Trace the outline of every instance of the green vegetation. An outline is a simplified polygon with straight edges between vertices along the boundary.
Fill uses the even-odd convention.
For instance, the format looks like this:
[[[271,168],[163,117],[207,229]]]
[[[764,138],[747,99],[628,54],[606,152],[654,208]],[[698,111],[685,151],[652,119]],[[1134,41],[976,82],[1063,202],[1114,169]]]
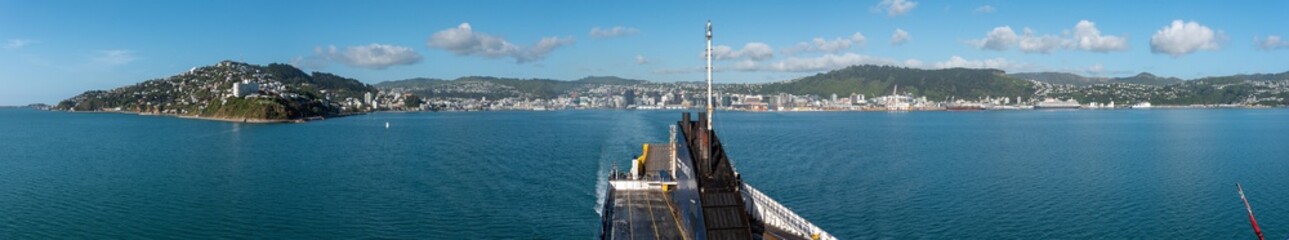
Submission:
[[[418,108],[424,103],[419,96],[413,95],[412,95],[405,98],[404,105],[407,108]]]
[[[1259,74],[1210,77],[1186,81],[1175,78],[1164,78],[1145,73],[1130,77],[1112,79],[1110,83],[1106,83],[1073,88],[1056,88],[1050,96],[1075,99],[1081,102],[1093,102],[1106,103],[1112,101],[1119,103],[1149,102],[1160,105],[1197,105],[1240,104],[1248,105],[1279,106],[1289,105],[1289,72],[1276,74]]]
[[[312,101],[290,101],[286,99],[276,98],[228,98],[227,102],[213,101],[208,103],[198,116],[207,117],[230,118],[267,119],[275,119],[279,120],[288,119],[299,119],[314,116],[329,116],[337,114],[333,109]]]
[[[1034,73],[1020,73],[1008,74],[1013,78],[1038,81],[1053,84],[1063,84],[1081,87],[1099,84],[1125,83],[1146,85],[1159,86],[1164,86],[1181,83],[1184,81],[1174,77],[1161,77],[1148,73],[1144,72],[1134,76],[1117,78],[1093,77],[1088,77],[1070,73],[1052,72],[1036,72]]]
[[[149,80],[136,84],[106,91],[100,90],[89,91],[61,102],[53,109],[83,111],[121,111],[206,117],[278,120],[298,119],[316,116],[330,116],[358,110],[344,107],[343,103],[356,101],[368,93],[377,93],[375,88],[356,80],[320,72],[309,74],[289,65],[277,63],[261,66],[229,61],[225,61],[212,66],[196,68],[188,72],[162,79]],[[231,97],[233,84],[240,81],[250,81],[259,84],[259,91],[250,93],[245,97]]]
[[[436,87],[443,84],[447,84],[448,81],[440,79],[424,78],[414,78],[410,79],[398,80],[390,81],[386,81],[375,84],[375,87],[382,88],[431,88]]]
[[[1146,85],[1159,86],[1166,86],[1181,83],[1184,81],[1180,79],[1173,77],[1159,77],[1152,74],[1143,72],[1137,75],[1131,77],[1117,78],[1112,79],[1111,82],[1120,83],[1125,83]]]
[[[603,84],[626,85],[630,85],[645,84],[649,82],[642,80],[626,79],[618,77],[612,76],[589,76],[578,80],[575,80],[575,82],[589,84]]]
[[[985,69],[965,69],[961,68],[930,70],[884,66],[862,65],[849,67],[794,80],[766,84],[760,89],[760,93],[771,94],[779,93],[798,94],[810,94],[824,96],[833,94],[848,96],[853,93],[871,96],[889,95],[897,84],[900,92],[909,92],[916,96],[923,96],[938,100],[950,97],[963,98],[975,98],[989,96],[1032,96],[1035,87],[1030,82],[1009,77],[999,70]]]
[[[1008,76],[1018,79],[1038,81],[1053,84],[1062,84],[1078,86],[1087,86],[1095,84],[1100,84],[1109,83],[1110,79],[1108,78],[1090,77],[1081,76],[1076,74],[1059,72],[1035,72],[1033,73],[1018,73],[1008,74]]]

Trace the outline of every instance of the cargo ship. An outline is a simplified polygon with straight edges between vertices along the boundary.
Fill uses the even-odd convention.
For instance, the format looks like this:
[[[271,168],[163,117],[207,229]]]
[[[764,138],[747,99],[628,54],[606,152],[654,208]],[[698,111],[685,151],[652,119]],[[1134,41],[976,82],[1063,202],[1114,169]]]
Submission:
[[[642,154],[631,161],[631,169],[626,172],[619,171],[616,165],[607,177],[607,186],[602,190],[604,198],[601,207],[602,226],[600,239],[765,239],[810,239],[815,240],[836,238],[742,180],[712,127],[711,56],[711,21],[707,25],[708,88],[707,111],[692,119],[689,112],[682,113],[680,121],[672,126],[668,143],[643,144]]]

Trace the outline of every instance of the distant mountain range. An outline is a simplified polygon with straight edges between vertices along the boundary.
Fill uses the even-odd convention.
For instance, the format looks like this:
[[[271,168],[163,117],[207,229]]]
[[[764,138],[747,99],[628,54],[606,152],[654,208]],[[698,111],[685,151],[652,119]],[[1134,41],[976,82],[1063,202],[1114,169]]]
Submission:
[[[356,107],[365,94],[376,94],[378,89],[397,90],[428,98],[521,98],[548,99],[571,94],[621,94],[629,89],[655,92],[664,89],[688,92],[701,91],[703,83],[694,82],[657,82],[608,76],[590,76],[576,80],[528,79],[469,76],[451,80],[420,78],[381,82],[372,86],[356,80],[322,72],[306,73],[287,64],[252,65],[238,62],[226,61],[211,66],[199,67],[167,78],[151,80],[110,90],[89,91],[61,102],[52,109],[83,111],[118,111],[228,119],[287,120],[321,116],[330,116],[362,111]],[[1201,104],[1228,104],[1289,105],[1289,72],[1270,74],[1248,74],[1208,77],[1188,81],[1172,77],[1161,77],[1146,73],[1117,78],[1087,77],[1069,73],[1047,72],[1010,74],[994,69],[921,69],[885,66],[857,65],[801,78],[769,83],[751,84],[717,83],[718,90],[726,93],[815,95],[820,96],[862,94],[869,96],[888,95],[898,87],[898,91],[939,101],[951,98],[972,99],[988,96],[999,97],[1055,97],[1070,98],[1085,102],[1145,102],[1178,105]],[[260,87],[252,97],[230,96],[234,82],[255,81]]]
[[[853,93],[869,96],[889,95],[898,88],[901,93],[911,93],[916,96],[925,96],[930,99],[943,100],[950,97],[961,98],[976,98],[988,96],[1030,96],[1034,94],[1035,88],[1031,82],[1011,77],[1000,70],[990,69],[971,69],[957,68],[932,70],[898,67],[866,65],[858,65],[792,80],[763,84],[758,92],[768,94],[778,93],[799,94],[812,94],[823,96],[834,94],[841,96],[848,96]]]
[[[1112,78],[1100,77],[1088,77],[1070,73],[1056,72],[1036,72],[1034,73],[1015,73],[1007,75],[1014,78],[1044,82],[1054,84],[1065,84],[1079,86],[1086,86],[1098,84],[1119,83],[1126,83],[1159,86],[1163,86],[1181,83],[1185,80],[1173,77],[1161,77],[1145,72],[1129,77]]]
[[[1000,70],[986,69],[965,69],[961,68],[932,70],[868,65],[858,65],[792,80],[760,84],[717,84],[723,92],[753,94],[774,94],[778,93],[849,96],[853,94],[864,94],[868,96],[889,95],[898,86],[900,92],[936,99],[943,99],[951,96],[961,98],[975,98],[987,96],[1031,96],[1035,90],[1031,82],[1011,77]],[[672,83],[662,83],[608,76],[593,76],[571,81],[547,79],[521,79],[471,76],[450,80],[419,78],[382,82],[374,85],[379,88],[386,89],[400,88],[420,96],[435,97],[491,98],[514,97],[551,98],[577,90],[600,85],[698,84],[694,82]]]
[[[953,98],[972,99],[988,96],[997,97],[1056,97],[1071,98],[1085,102],[1137,102],[1152,101],[1158,103],[1181,105],[1198,104],[1227,104],[1252,101],[1269,104],[1289,103],[1280,99],[1280,85],[1259,83],[1259,81],[1289,81],[1289,72],[1274,74],[1247,74],[1201,78],[1188,81],[1173,77],[1160,77],[1147,72],[1127,77],[1091,77],[1068,73],[1054,72],[1019,73],[1007,74],[1000,70],[990,69],[921,69],[885,66],[857,65],[796,79],[761,84],[717,84],[718,90],[725,93],[815,95],[820,96],[862,94],[869,96],[888,95],[898,87],[898,91],[937,100]],[[387,89],[399,88],[427,97],[497,98],[510,97],[537,98],[551,98],[596,86],[611,85],[626,86],[672,84],[688,86],[690,90],[701,90],[700,82],[662,83],[614,77],[590,77],[569,81],[546,79],[521,79],[472,76],[449,80],[419,78],[378,83],[376,87]],[[1037,86],[1035,82],[1057,84],[1052,86]]]

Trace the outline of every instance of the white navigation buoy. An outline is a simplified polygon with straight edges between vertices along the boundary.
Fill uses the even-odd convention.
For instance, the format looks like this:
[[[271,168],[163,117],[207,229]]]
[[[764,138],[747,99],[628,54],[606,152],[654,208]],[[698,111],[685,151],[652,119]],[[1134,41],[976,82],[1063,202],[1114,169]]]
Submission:
[[[390,126],[389,122],[386,122],[385,124],[385,128],[387,128],[387,130]]]

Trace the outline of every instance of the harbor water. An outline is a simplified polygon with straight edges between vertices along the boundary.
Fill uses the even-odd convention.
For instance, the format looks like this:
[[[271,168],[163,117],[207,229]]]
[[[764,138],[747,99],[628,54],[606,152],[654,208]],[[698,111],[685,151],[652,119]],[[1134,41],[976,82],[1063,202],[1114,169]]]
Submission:
[[[615,164],[625,170],[644,142],[666,142],[668,127],[681,117],[678,111],[579,111],[380,113],[296,124],[246,124],[122,114],[49,112],[26,109],[0,109],[0,239],[233,238],[281,239],[352,238],[592,239],[599,233],[598,195],[605,172]],[[1289,109],[1091,110],[939,112],[806,112],[774,113],[718,112],[715,127],[742,179],[841,239],[1237,239],[1254,237],[1234,184],[1242,183],[1267,238],[1289,238],[1289,234]]]

